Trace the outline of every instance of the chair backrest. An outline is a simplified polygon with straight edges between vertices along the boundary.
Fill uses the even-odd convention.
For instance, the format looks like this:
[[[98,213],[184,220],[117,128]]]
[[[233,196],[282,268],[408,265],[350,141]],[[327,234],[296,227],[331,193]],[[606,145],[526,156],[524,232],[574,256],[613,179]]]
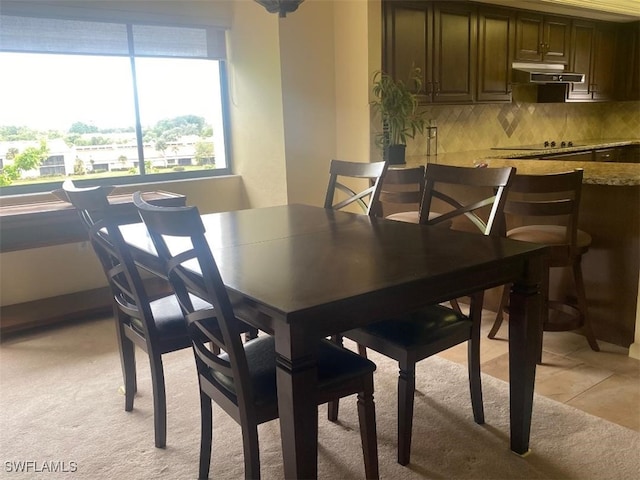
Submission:
[[[386,162],[352,162],[333,159],[330,165],[330,175],[324,204],[324,208],[339,210],[355,203],[361,208],[363,212],[368,214],[372,203],[372,198],[378,184],[386,168]],[[345,178],[354,178],[367,179],[369,184],[367,188],[357,193],[351,188],[343,183]],[[337,200],[337,192],[341,192],[341,200]]]
[[[482,168],[450,166],[438,164],[427,164],[425,188],[420,210],[420,223],[430,225],[453,221],[462,219],[466,218],[473,227],[485,235],[504,235],[504,224],[503,211],[507,197],[507,192],[516,173],[516,169],[512,167],[494,168]],[[434,199],[439,201],[440,209],[433,207]],[[429,215],[429,211],[438,211],[439,216]]]
[[[391,213],[395,213],[412,210],[417,211],[422,200],[425,183],[425,165],[403,168],[388,168],[384,173],[377,187],[373,197],[370,214],[374,216],[385,216]]]
[[[515,216],[526,225],[533,223],[539,224],[560,225],[566,227],[566,246],[577,247],[578,229],[578,219],[581,195],[583,175],[583,169],[576,169],[572,171],[539,175],[516,175],[510,190],[504,210],[506,217]]]
[[[59,198],[65,197],[77,210],[83,225],[87,231],[90,242],[100,262],[109,284],[117,310],[118,319],[144,337],[149,348],[151,348],[157,335],[157,331],[151,310],[149,298],[139,271],[119,229],[120,224],[108,199],[108,195],[114,188],[101,186],[82,188],[76,187],[72,181],[68,180],[63,183],[62,191],[55,192]]]
[[[247,361],[242,343],[239,325],[218,268],[205,236],[205,228],[196,207],[162,207],[149,204],[143,198],[141,192],[136,192],[132,198],[147,228],[158,255],[165,265],[167,274],[185,316],[196,359],[198,374],[215,386],[224,398],[211,392],[218,402],[226,400],[236,406],[244,407],[254,401],[253,389],[249,380]],[[195,308],[191,295],[202,298],[214,308]],[[212,344],[228,354],[228,358],[213,353]]]

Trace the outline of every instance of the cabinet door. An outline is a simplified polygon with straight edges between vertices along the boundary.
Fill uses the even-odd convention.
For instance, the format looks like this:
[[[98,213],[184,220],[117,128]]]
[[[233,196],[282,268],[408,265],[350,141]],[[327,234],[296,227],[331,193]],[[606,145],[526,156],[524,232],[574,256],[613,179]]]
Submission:
[[[432,78],[433,84],[432,102],[437,103],[471,103],[474,99],[476,64],[476,21],[475,6],[445,2],[434,4],[434,33]]]
[[[618,99],[625,100],[640,100],[640,22],[634,22],[621,27],[618,32],[617,55],[616,60],[620,69]]]
[[[564,63],[568,62],[569,58],[570,30],[570,18],[546,16],[530,12],[518,12],[517,16],[516,37],[516,60],[528,62],[541,62]]]
[[[516,36],[516,51],[515,58],[520,61],[541,62],[543,58],[542,46],[543,30],[543,19],[542,15],[529,12],[518,12],[517,17]]]
[[[572,48],[570,67],[571,71],[585,74],[585,82],[569,84],[568,97],[569,100],[590,100],[592,95],[590,87],[592,79],[591,71],[593,62],[593,57],[595,33],[595,25],[591,22],[582,22],[574,21],[572,28],[571,44]]]
[[[483,102],[511,102],[511,61],[513,55],[515,40],[515,15],[509,10],[493,10],[480,8],[478,15],[478,62],[477,91],[476,100]]]
[[[610,100],[615,98],[616,94],[615,90],[616,62],[616,32],[611,26],[602,24],[596,26],[595,34],[594,51],[592,74],[592,83],[591,87],[593,99],[598,100]]]
[[[571,23],[570,19],[562,17],[553,17],[545,16],[543,24],[543,59],[545,62],[562,63],[567,63],[569,59],[570,33],[570,29]]]
[[[384,57],[383,70],[394,78],[402,80],[412,88],[413,84],[410,80],[410,75],[414,67],[421,68],[423,85],[421,91],[421,95],[419,101],[426,102],[427,92],[431,92],[431,70],[430,65],[427,61],[428,56],[427,52],[431,47],[430,37],[432,33],[430,28],[431,22],[431,16],[428,4],[424,4],[404,2],[400,4],[396,2],[385,2],[384,21]]]

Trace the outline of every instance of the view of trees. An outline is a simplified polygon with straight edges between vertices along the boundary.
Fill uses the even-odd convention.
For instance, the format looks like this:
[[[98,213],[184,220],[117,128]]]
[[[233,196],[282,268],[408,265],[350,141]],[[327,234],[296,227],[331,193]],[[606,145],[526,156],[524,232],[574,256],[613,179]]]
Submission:
[[[133,127],[118,129],[100,129],[94,125],[75,121],[66,132],[54,131],[39,131],[23,126],[0,126],[0,142],[17,141],[40,141],[40,147],[27,147],[21,152],[14,148],[8,149],[6,158],[13,161],[0,170],[0,186],[6,186],[19,179],[24,172],[38,168],[48,156],[47,140],[62,138],[68,146],[85,146],[127,144],[135,140],[135,131]],[[143,138],[144,144],[152,144],[157,151],[165,155],[170,143],[178,142],[183,136],[194,135],[203,139],[213,137],[212,127],[208,125],[203,117],[192,115],[185,115],[169,119],[160,120],[153,127],[145,128]],[[213,143],[203,141],[196,144],[195,161],[200,166],[209,164],[214,155]],[[86,173],[83,163],[80,159],[75,159],[74,174],[81,175]],[[115,138],[113,134],[131,133],[131,138],[125,135]],[[124,165],[127,159],[121,155],[117,160]],[[177,146],[173,145],[173,153],[177,154]]]
[[[0,172],[0,186],[10,185],[14,181],[20,178],[22,173],[37,168],[48,156],[48,148],[45,140],[41,140],[39,148],[33,147],[26,147],[22,153],[17,152],[15,148],[8,151],[7,155],[7,159],[12,159],[13,163],[2,168]]]

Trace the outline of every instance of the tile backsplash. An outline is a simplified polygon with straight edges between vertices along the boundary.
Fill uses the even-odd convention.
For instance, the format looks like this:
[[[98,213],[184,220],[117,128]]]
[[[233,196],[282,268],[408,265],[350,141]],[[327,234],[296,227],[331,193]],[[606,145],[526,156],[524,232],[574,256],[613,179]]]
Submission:
[[[434,106],[424,107],[427,116],[438,129],[438,153],[456,152],[541,143],[547,140],[564,141],[572,141],[626,138],[640,138],[640,102],[564,103],[514,103],[508,104],[487,104]],[[407,155],[427,155],[427,141],[426,136],[417,135],[407,146]],[[430,151],[434,153],[433,143]]]

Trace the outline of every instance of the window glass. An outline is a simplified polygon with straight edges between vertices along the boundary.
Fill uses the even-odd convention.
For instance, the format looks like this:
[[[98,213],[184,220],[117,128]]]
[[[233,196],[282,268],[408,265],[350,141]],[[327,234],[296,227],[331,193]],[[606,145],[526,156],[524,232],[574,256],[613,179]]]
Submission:
[[[0,189],[8,193],[20,193],[20,186],[32,191],[52,189],[50,183],[69,178],[97,183],[128,183],[142,174],[151,182],[162,174],[180,175],[213,173],[228,166],[223,123],[220,62],[216,60],[165,57],[135,58],[135,84],[130,57],[117,56],[75,55],[0,52],[0,64],[4,73],[0,78],[0,145]],[[138,142],[133,85],[137,86],[142,139]]]
[[[140,113],[145,150],[150,149],[150,155],[144,155],[147,163],[151,162],[149,174],[157,172],[159,168],[184,169],[204,169],[223,168],[227,166],[223,131],[220,79],[217,61],[193,59],[137,58],[136,63],[137,84],[139,93]]]

